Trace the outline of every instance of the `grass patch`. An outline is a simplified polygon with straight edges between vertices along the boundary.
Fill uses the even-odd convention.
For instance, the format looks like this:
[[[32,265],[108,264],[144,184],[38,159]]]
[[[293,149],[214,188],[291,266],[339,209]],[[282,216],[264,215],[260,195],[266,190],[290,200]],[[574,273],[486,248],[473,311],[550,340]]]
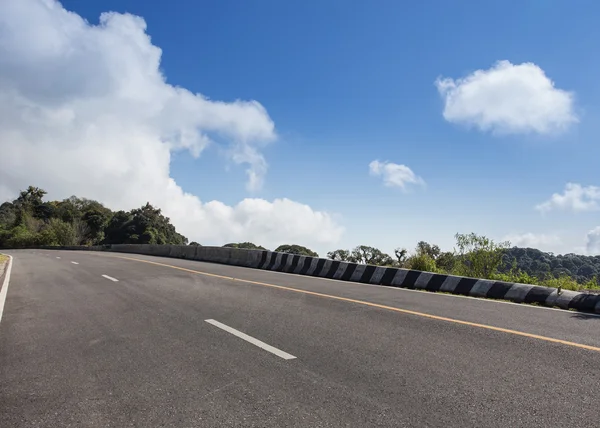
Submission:
[[[4,262],[9,260],[9,257],[5,255],[1,254],[0,255],[0,263]]]

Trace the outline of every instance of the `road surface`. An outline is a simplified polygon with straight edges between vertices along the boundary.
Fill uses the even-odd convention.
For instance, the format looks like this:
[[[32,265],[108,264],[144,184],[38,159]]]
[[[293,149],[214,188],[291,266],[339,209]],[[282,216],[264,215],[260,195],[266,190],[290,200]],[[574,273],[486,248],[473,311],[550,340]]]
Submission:
[[[600,419],[600,317],[501,302],[343,282],[183,260],[113,253],[24,250],[7,252],[15,257],[0,329],[0,427],[520,427],[598,427]]]

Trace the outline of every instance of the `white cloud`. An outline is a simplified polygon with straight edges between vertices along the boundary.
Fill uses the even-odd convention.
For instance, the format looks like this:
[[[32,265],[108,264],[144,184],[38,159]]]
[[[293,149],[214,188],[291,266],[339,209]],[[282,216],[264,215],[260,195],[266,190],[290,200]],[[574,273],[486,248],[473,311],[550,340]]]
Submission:
[[[520,234],[516,233],[505,236],[501,241],[509,241],[512,246],[534,248],[543,250],[555,248],[562,243],[560,237],[554,234],[535,234],[530,232]]]
[[[375,160],[369,163],[369,171],[371,175],[382,177],[384,184],[391,187],[399,187],[404,190],[406,190],[408,184],[422,185],[426,185],[423,179],[415,174],[408,166],[389,162],[382,162]]]
[[[148,201],[162,208],[181,233],[204,244],[221,244],[226,241],[251,240],[270,246],[285,242],[309,245],[337,242],[344,230],[328,214],[286,199],[270,202],[260,199],[246,199],[233,207],[214,201],[203,204],[196,196],[184,192],[170,176],[171,152],[186,149],[195,157],[216,141],[228,141],[226,151],[234,163],[246,166],[251,190],[259,188],[268,166],[260,150],[276,138],[275,127],[265,108],[256,101],[219,102],[167,83],[160,71],[161,50],[151,43],[143,18],[126,14],[104,13],[98,26],[92,26],[76,14],[67,11],[55,0],[21,0],[0,2],[0,189],[0,197],[8,198],[30,184],[42,186],[54,197],[67,197],[73,194],[96,199],[115,209],[130,209]]]
[[[574,108],[574,97],[573,93],[556,88],[553,81],[549,79],[540,67],[532,63],[524,63],[516,65],[505,60],[498,62],[488,70],[478,70],[464,78],[459,79],[445,78],[438,78],[435,83],[440,94],[445,102],[443,114],[446,121],[478,127],[482,131],[492,131],[511,134],[532,132],[540,134],[548,134],[561,131],[578,121]]]
[[[540,204],[536,205],[536,209],[542,212],[547,212],[553,210],[570,210],[575,212],[592,211],[600,209],[600,187],[592,186],[585,186],[575,183],[567,183],[563,194],[555,193],[546,201]]]
[[[589,255],[600,255],[600,225],[587,233],[586,240],[586,250]]]

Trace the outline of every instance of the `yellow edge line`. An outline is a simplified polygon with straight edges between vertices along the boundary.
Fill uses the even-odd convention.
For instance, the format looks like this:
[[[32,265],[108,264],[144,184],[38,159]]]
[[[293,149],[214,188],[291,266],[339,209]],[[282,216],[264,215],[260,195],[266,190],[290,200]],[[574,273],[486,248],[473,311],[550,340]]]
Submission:
[[[221,275],[198,271],[181,267],[140,259],[127,257],[115,256],[111,257],[141,262],[175,269],[201,275],[240,282],[268,287],[310,295],[342,301],[383,309],[406,314],[418,316],[440,321],[450,322],[463,325],[516,335],[579,348],[593,351],[600,352],[600,347],[592,346],[548,337],[519,331],[461,320],[424,313],[380,304],[348,298],[316,292],[261,282],[235,278]]]

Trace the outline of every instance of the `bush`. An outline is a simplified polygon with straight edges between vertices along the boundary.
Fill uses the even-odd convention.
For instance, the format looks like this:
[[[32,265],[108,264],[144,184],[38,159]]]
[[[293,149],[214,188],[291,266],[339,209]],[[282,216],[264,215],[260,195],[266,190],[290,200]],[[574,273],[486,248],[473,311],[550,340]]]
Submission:
[[[600,289],[600,283],[597,276],[595,276],[590,280],[588,281],[583,284],[582,289],[591,290],[593,290]]]
[[[581,289],[581,285],[577,281],[570,277],[566,275],[561,275],[557,278],[550,278],[543,281],[539,284],[544,286],[563,289],[564,290],[568,290],[577,291]]]
[[[52,218],[49,223],[49,228],[54,234],[57,244],[63,246],[77,245],[77,238],[75,229],[72,224],[66,222],[56,218]]]
[[[409,258],[406,263],[406,267],[409,269],[430,272],[437,272],[436,264],[434,259],[425,253],[421,253],[410,257]]]
[[[35,244],[35,240],[36,234],[31,232],[23,225],[19,225],[11,230],[10,236],[7,240],[6,245],[12,248],[22,248],[36,245]]]
[[[46,228],[39,233],[35,235],[34,239],[35,245],[44,246],[58,246],[59,244],[58,240],[55,233],[53,229],[49,228]]]
[[[458,275],[471,277],[488,279],[498,272],[498,268],[502,262],[504,253],[511,243],[507,242],[497,243],[490,239],[484,236],[479,236],[474,233],[468,234],[456,234],[455,237],[457,241],[458,253],[456,257],[456,263],[454,267],[454,273]]]
[[[536,277],[530,275],[523,271],[519,271],[517,272],[501,273],[497,273],[490,275],[490,279],[498,281],[510,282],[533,285],[540,284],[540,280]]]

